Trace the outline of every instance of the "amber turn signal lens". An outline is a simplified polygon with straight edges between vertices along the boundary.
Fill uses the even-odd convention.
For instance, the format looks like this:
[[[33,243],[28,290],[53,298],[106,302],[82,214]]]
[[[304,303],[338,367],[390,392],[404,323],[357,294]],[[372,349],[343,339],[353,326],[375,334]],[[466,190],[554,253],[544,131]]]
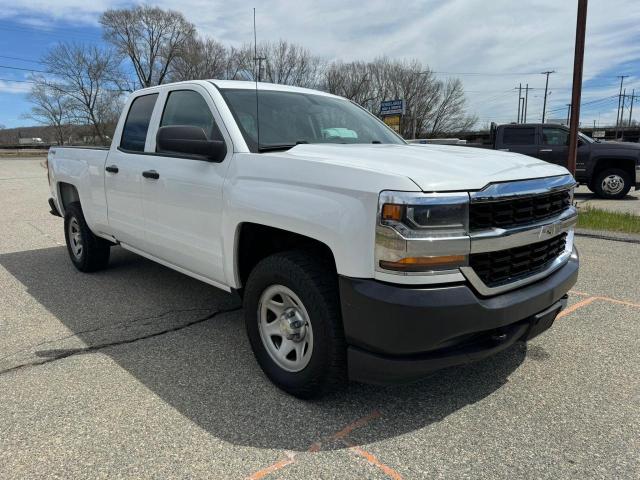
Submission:
[[[411,257],[403,258],[397,261],[380,261],[380,267],[389,270],[413,272],[430,270],[448,266],[454,268],[461,265],[466,261],[466,257],[463,255],[451,255],[447,256],[427,257]]]
[[[404,207],[403,205],[395,204],[384,204],[382,210],[382,220],[386,220],[401,221],[403,217]]]

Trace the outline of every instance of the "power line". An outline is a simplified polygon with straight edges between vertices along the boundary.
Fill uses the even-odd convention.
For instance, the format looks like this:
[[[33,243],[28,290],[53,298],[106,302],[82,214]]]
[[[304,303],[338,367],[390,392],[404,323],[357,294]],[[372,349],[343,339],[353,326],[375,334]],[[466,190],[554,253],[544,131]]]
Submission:
[[[0,81],[8,82],[25,83],[37,83],[31,80],[20,80],[12,79],[0,78]]]
[[[494,76],[517,75],[536,75],[540,72],[459,72],[437,71],[428,71],[433,74],[450,75],[457,75],[464,76],[462,75],[477,76]]]
[[[48,27],[45,29],[27,25],[23,26],[17,26],[14,24],[7,24],[3,22],[0,22],[0,29],[2,30],[20,32],[26,32],[41,35],[68,39],[70,33],[75,37],[84,37],[85,39],[96,40],[102,40],[101,36],[83,32],[68,32],[70,30],[58,27]]]
[[[613,95],[605,97],[604,97],[597,99],[592,100],[588,102],[581,102],[581,107],[590,105],[614,100],[617,95]],[[566,103],[564,106],[551,109],[548,110],[549,113],[565,110],[566,106]]]
[[[35,60],[27,59],[19,57],[8,56],[4,55],[0,55],[0,58],[2,58],[20,61],[34,63],[38,64],[42,64],[42,62]]]
[[[50,73],[50,72],[42,70],[24,68],[4,65],[0,65],[0,68],[23,71],[31,72],[44,73]]]

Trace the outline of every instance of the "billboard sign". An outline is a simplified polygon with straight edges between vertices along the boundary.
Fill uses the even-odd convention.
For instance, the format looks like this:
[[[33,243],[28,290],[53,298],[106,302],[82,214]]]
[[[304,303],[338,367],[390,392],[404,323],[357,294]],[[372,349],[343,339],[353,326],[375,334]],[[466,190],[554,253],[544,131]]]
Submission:
[[[396,99],[394,100],[385,101],[381,102],[380,111],[381,116],[393,115],[405,115],[405,103],[403,99]]]

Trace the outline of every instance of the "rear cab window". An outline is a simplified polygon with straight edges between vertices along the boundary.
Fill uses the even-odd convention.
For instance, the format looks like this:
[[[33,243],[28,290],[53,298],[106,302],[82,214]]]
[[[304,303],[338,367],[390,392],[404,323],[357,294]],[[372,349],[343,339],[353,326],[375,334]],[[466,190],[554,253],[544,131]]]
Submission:
[[[137,97],[133,100],[126,118],[121,137],[120,146],[122,150],[133,152],[143,152],[153,110],[158,97],[157,93]]]
[[[513,127],[505,127],[503,130],[502,143],[505,145],[536,145],[536,127]]]

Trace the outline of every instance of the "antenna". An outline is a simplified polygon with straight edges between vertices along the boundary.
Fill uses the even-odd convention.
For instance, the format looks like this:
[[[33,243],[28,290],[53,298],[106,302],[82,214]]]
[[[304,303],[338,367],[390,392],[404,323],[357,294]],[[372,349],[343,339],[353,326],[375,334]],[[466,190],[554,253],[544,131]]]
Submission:
[[[257,63],[260,59],[258,58],[257,51],[257,44],[256,21],[256,10],[254,6],[253,11],[253,20],[254,42],[254,70],[255,88],[256,110],[257,141],[257,146],[258,152],[260,149],[260,132],[259,109],[258,79],[259,71],[259,67],[257,67]]]

